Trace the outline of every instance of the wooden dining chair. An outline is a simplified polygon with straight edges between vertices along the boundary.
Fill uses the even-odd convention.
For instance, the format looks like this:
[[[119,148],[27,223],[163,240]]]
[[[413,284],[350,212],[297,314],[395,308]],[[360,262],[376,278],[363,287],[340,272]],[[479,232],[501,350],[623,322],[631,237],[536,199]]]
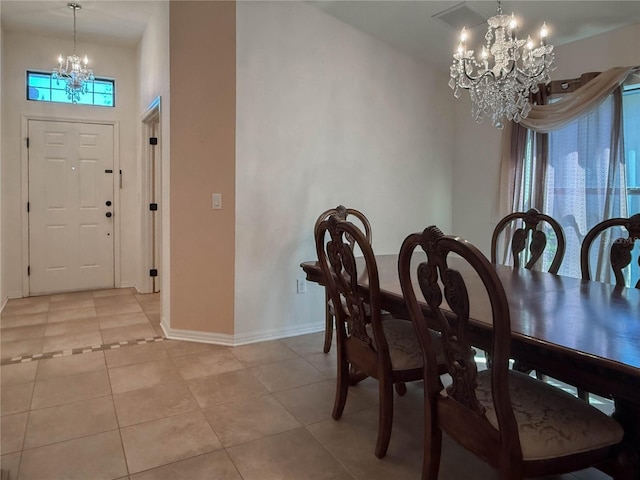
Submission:
[[[515,212],[508,215],[499,221],[493,231],[491,245],[491,262],[496,264],[499,253],[500,238],[505,239],[512,230],[510,248],[513,259],[513,267],[517,269],[522,265],[527,269],[533,269],[549,244],[546,234],[540,228],[546,224],[553,230],[556,239],[553,259],[548,270],[551,273],[557,274],[565,254],[566,242],[564,232],[560,224],[550,216],[541,213],[536,209],[532,208],[525,212]],[[524,364],[516,359],[514,365],[515,369],[527,373],[533,370],[530,366]],[[536,370],[536,377],[541,380],[546,380],[546,375]],[[487,361],[491,362],[491,357],[487,354]],[[525,252],[528,246],[528,254]]]
[[[496,469],[501,479],[506,480],[570,472],[593,466],[606,466],[617,480],[634,478],[633,466],[626,461],[630,452],[622,441],[624,432],[617,422],[595,408],[567,393],[520,372],[509,369],[509,360],[511,336],[509,308],[505,292],[493,266],[477,248],[458,237],[446,236],[436,227],[432,226],[419,233],[408,236],[402,244],[399,257],[399,275],[402,291],[422,347],[425,382],[425,418],[423,479],[437,479],[442,450],[442,432]],[[470,311],[482,312],[482,321],[493,321],[491,368],[479,372],[470,338]],[[445,388],[434,360],[441,348],[444,352],[452,384]],[[416,249],[422,249],[428,258],[416,267],[411,268],[411,259]],[[441,336],[434,338],[428,329],[433,326],[440,330]],[[422,305],[418,301],[415,285],[419,288]],[[451,265],[467,265],[456,270]]]
[[[608,230],[615,227],[622,227],[627,233],[627,237],[621,237],[609,242],[610,246],[608,250],[609,259],[609,263],[614,274],[616,285],[621,286],[632,287],[632,285],[627,285],[623,270],[631,264],[632,258],[632,252],[636,240],[640,241],[640,212],[628,218],[615,218],[602,221],[589,230],[582,243],[580,255],[582,278],[588,280],[592,278],[591,274],[590,263],[591,249],[595,239],[599,237],[604,240],[603,233]],[[640,288],[640,278],[635,285],[635,288]],[[640,256],[637,261],[640,265]]]
[[[517,212],[509,214],[499,221],[493,231],[491,245],[491,262],[495,264],[499,255],[498,249],[499,239],[507,234],[509,229],[515,229],[511,235],[511,251],[513,258],[514,268],[520,268],[520,264],[524,264],[524,268],[532,269],[544,252],[549,243],[546,235],[540,228],[545,223],[549,225],[555,234],[556,242],[553,259],[548,271],[555,274],[558,272],[565,253],[566,245],[565,235],[561,226],[556,220],[549,216],[541,213],[535,209],[531,209],[526,212]],[[529,246],[528,260],[524,261],[526,257],[525,249]],[[514,228],[519,224],[522,224],[519,228]]]
[[[362,230],[368,243],[371,244],[372,238],[372,232],[370,223],[363,213],[355,209],[347,208],[342,205],[340,205],[335,208],[329,209],[322,213],[316,221],[314,228],[314,233],[318,230],[320,223],[328,218],[332,215],[336,215],[340,218],[346,220],[356,219],[358,223],[362,226]],[[325,289],[325,335],[323,349],[324,353],[328,353],[331,347],[334,327],[335,313],[326,288]],[[354,240],[350,237],[349,241],[352,246],[354,245]]]
[[[315,240],[319,262],[336,318],[337,360],[338,364],[336,393],[332,417],[337,420],[341,418],[347,399],[348,387],[369,376],[376,379],[379,385],[379,421],[375,455],[380,458],[386,455],[392,430],[393,412],[393,389],[394,385],[423,379],[423,372],[420,346],[411,321],[391,318],[382,320],[379,280],[376,261],[371,245],[363,233],[353,223],[346,221],[342,215],[334,214],[317,226]],[[353,251],[357,246],[363,255],[357,261]],[[444,371],[443,358],[439,358]],[[367,290],[358,285],[367,285]]]
[[[627,284],[623,270],[631,264],[632,258],[631,254],[636,240],[640,240],[640,214],[636,214],[628,218],[616,218],[604,220],[590,229],[585,236],[581,245],[580,260],[582,278],[588,280],[592,279],[590,264],[591,250],[595,240],[600,239],[602,250],[601,254],[608,255],[608,263],[613,271],[616,285],[631,287]],[[607,232],[617,227],[627,230],[627,236],[611,240],[605,245]],[[585,389],[578,388],[578,396],[588,402],[589,394]],[[635,285],[635,288],[640,288],[640,278]],[[637,261],[640,263],[640,256]]]

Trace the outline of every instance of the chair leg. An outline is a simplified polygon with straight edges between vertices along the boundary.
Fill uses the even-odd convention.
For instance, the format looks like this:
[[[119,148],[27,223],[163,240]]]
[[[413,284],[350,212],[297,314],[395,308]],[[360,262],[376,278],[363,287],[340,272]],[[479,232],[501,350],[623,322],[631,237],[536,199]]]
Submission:
[[[581,388],[577,388],[577,395],[580,399],[589,403],[589,392]]]
[[[631,448],[627,446],[621,450],[617,456],[609,465],[610,469],[605,471],[612,476],[613,480],[637,480],[640,476],[640,455]]]
[[[346,402],[349,384],[349,364],[345,361],[342,360],[340,352],[338,354],[338,366],[337,377],[336,392],[332,416],[336,420],[340,419],[342,415]]]
[[[492,366],[492,356],[490,352],[485,352],[485,356],[486,366],[489,370]]]
[[[512,369],[526,374],[530,374],[533,369],[532,367],[525,363],[520,361],[521,360],[516,359],[514,361]],[[536,370],[536,374],[537,376],[537,372]]]
[[[328,295],[329,294],[325,293],[325,303],[326,307],[325,318],[325,334],[323,350],[327,354],[330,350],[332,342],[333,330],[333,315],[330,311],[328,302],[329,300]]]
[[[424,448],[423,461],[422,480],[437,480],[439,472],[439,468],[441,455],[442,441],[442,432],[435,424],[435,411],[431,411],[433,410],[425,390],[424,410],[425,410]]]
[[[404,382],[400,382],[395,384],[395,389],[397,393],[399,396],[403,396],[406,394],[407,390],[406,384]]]
[[[378,458],[382,458],[386,455],[391,435],[393,420],[393,385],[390,381],[383,379],[379,379],[379,410],[378,433],[375,451],[375,454]]]

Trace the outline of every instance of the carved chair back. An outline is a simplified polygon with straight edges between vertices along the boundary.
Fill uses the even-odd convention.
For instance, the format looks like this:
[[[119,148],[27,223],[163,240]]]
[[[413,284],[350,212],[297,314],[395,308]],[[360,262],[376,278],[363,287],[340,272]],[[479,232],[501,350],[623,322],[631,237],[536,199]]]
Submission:
[[[318,260],[324,276],[329,299],[334,307],[336,318],[336,334],[338,341],[338,356],[347,355],[349,362],[369,375],[378,378],[380,371],[390,374],[391,368],[388,346],[381,323],[380,291],[377,264],[369,240],[357,226],[347,220],[339,211],[317,225],[315,237]],[[368,284],[368,294],[363,295],[358,285],[359,281]],[[357,248],[361,251],[363,263],[357,263],[354,252]],[[368,335],[366,327],[370,322],[373,338]]]
[[[343,206],[344,205],[339,205],[335,208],[329,209],[322,213],[317,219],[314,228],[314,232],[318,232],[317,231],[321,222],[328,219],[331,215],[336,215],[341,219],[353,222],[354,218],[362,226],[361,230],[370,245],[372,242],[372,231],[370,223],[366,216],[361,211]],[[348,238],[349,243],[353,247],[355,243],[353,238]]]
[[[521,256],[529,243],[529,259],[523,267],[531,269],[541,257],[548,243],[546,234],[540,228],[545,222],[551,227],[555,235],[557,244],[551,265],[548,271],[555,274],[559,269],[565,253],[566,245],[565,235],[561,226],[556,220],[549,216],[541,213],[535,209],[531,209],[526,212],[515,212],[504,217],[496,226],[492,235],[491,250],[491,263],[497,263],[499,238],[510,226],[514,227],[515,222],[522,221],[525,225],[514,230],[511,240],[511,251],[513,256],[514,268],[519,268],[522,261]]]
[[[369,244],[371,244],[372,238],[372,232],[370,223],[363,213],[355,209],[347,208],[342,205],[340,205],[335,208],[329,209],[323,212],[316,220],[314,228],[314,236],[323,221],[334,215],[343,220],[354,220],[362,227],[361,230],[364,234]],[[324,353],[328,353],[331,347],[333,334],[334,314],[332,304],[327,290],[325,288],[325,299],[326,303],[325,312],[325,336],[323,349]],[[351,246],[355,247],[355,239],[350,236],[345,237]]]
[[[631,286],[626,284],[623,269],[630,265],[632,260],[632,252],[636,240],[640,241],[640,212],[628,218],[616,218],[605,220],[597,224],[588,232],[583,241],[580,255],[582,278],[589,280],[591,279],[590,266],[590,252],[595,239],[600,237],[602,242],[607,242],[605,234],[608,229],[616,227],[621,227],[627,231],[627,236],[618,238],[610,242],[609,259],[609,263],[614,273],[616,286]],[[640,278],[635,285],[635,288],[640,288]],[[640,266],[640,255],[637,262]]]
[[[459,237],[446,236],[434,225],[421,232],[407,236],[401,248],[399,258],[399,277],[405,301],[422,347],[425,383],[425,465],[436,465],[436,479],[441,438],[435,433],[435,428],[444,430],[465,447],[485,459],[504,458],[508,463],[522,461],[522,456],[516,422],[509,394],[508,379],[510,344],[510,317],[506,294],[493,266],[477,248]],[[499,430],[486,419],[485,409],[477,399],[484,393],[477,391],[478,370],[473,349],[468,334],[470,302],[466,284],[472,277],[471,269],[476,272],[475,281],[479,279],[485,290],[493,322],[493,341],[490,396],[492,394]],[[440,337],[452,383],[445,390],[441,381],[435,358],[437,348],[433,336],[429,334],[429,326],[442,332]],[[412,270],[411,259],[416,249],[421,249],[428,258]],[[456,270],[450,266],[451,257],[461,257],[464,264],[472,267]],[[422,302],[429,306],[426,314],[420,306],[414,286],[419,287]],[[438,458],[434,463],[428,456],[437,451]],[[434,449],[430,442],[437,442],[439,447]],[[460,260],[455,258],[456,266]]]

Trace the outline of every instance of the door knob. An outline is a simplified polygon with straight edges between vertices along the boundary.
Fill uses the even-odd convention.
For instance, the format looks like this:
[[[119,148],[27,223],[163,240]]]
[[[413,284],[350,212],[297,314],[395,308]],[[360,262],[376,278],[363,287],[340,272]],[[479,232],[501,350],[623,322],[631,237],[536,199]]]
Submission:
[[[106,217],[109,218],[112,216],[112,212],[106,212]]]
[[[112,202],[110,201],[106,201],[106,206],[111,206],[112,204]]]

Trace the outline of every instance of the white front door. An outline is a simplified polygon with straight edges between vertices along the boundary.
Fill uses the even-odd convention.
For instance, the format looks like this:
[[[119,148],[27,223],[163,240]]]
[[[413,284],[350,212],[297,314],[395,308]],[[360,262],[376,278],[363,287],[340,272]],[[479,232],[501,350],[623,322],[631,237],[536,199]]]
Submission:
[[[30,295],[55,292],[114,287],[114,179],[113,164],[114,154],[113,125],[29,120],[29,260],[30,266],[29,287]]]

